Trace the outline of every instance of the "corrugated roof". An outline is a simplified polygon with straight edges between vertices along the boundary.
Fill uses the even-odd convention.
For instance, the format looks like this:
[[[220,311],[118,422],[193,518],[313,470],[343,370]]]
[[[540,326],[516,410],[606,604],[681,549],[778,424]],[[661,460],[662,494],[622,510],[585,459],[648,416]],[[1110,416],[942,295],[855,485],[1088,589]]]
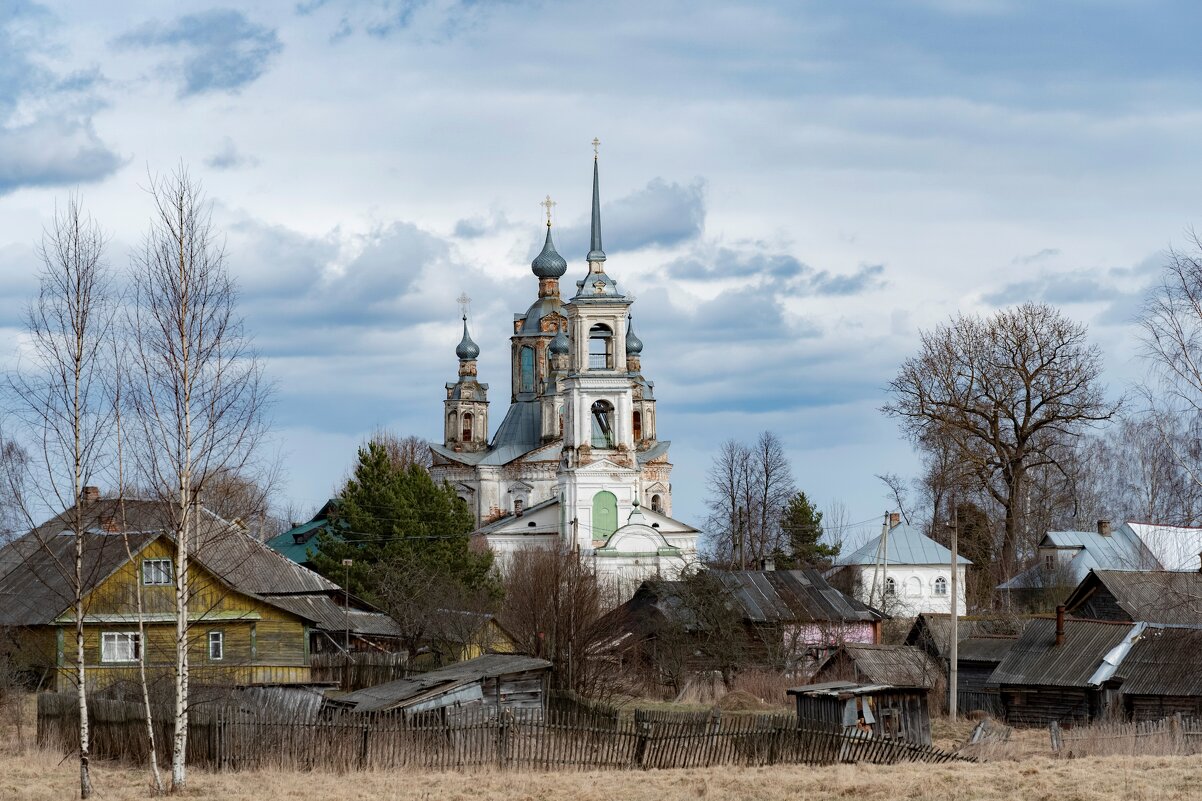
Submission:
[[[949,549],[936,542],[912,526],[903,524],[892,527],[888,532],[887,555],[889,564],[942,565],[950,565],[951,553]],[[838,565],[875,565],[882,535],[875,537],[847,556],[839,558]],[[971,561],[959,554],[957,564],[972,565]]]
[[[1162,568],[1161,563],[1140,539],[1127,523],[1113,528],[1111,535],[1102,535],[1095,531],[1049,531],[1040,542],[1040,546],[1077,551],[1072,558],[1063,562],[1053,575],[1039,563],[997,587],[1004,590],[1043,589],[1050,575],[1059,583],[1068,578],[1073,584],[1081,582],[1091,569],[1128,570],[1152,570]]]
[[[817,669],[815,676],[853,672],[848,678],[860,682],[906,687],[931,688],[942,675],[942,670],[931,656],[919,648],[903,645],[878,645],[844,644],[827,658]]]
[[[550,661],[522,655],[502,654],[489,654],[477,658],[404,679],[394,681],[339,696],[331,696],[330,700],[338,705],[351,707],[354,711],[363,712],[383,711],[404,705],[404,701],[440,688],[449,689],[458,685],[498,676],[550,669]]]
[[[1150,626],[1145,630],[1119,665],[1114,677],[1122,679],[1121,690],[1125,695],[1202,696],[1202,631],[1196,628],[1162,627]]]
[[[1127,571],[1095,570],[1082,581],[1065,602],[1071,613],[1101,586],[1111,594],[1120,608],[1134,621],[1170,624],[1202,624],[1202,572],[1151,571]]]
[[[384,613],[353,608],[344,613],[344,608],[327,595],[312,594],[308,595],[274,596],[265,599],[270,603],[316,623],[317,628],[327,632],[337,633],[345,631],[349,623],[350,633],[371,636],[398,637],[403,634],[397,622]]]
[[[1070,619],[1065,620],[1065,642],[1059,646],[1055,645],[1056,620],[1047,618],[1035,618],[1028,626],[993,673],[988,682],[991,686],[1008,685],[1089,687],[1089,681],[1109,651],[1122,642],[1131,630],[1132,624]]]
[[[830,585],[816,569],[779,571],[710,571],[739,603],[745,619],[751,622],[843,622],[880,620],[883,616],[858,600],[841,592]]]
[[[958,643],[957,662],[976,662],[998,664],[1002,661],[1019,639],[1018,635],[985,635],[965,638]]]
[[[920,647],[939,658],[947,658],[950,643],[951,625],[951,614],[924,612],[917,617],[906,637],[905,644]],[[966,638],[981,636],[1000,636],[1015,639],[1028,622],[1024,619],[982,619],[961,617],[959,621],[958,634],[961,649]]]

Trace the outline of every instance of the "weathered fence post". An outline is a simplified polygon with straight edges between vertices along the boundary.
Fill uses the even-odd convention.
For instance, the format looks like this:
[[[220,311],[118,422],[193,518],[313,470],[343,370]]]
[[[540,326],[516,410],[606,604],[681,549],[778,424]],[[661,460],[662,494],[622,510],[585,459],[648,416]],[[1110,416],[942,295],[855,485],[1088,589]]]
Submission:
[[[1052,751],[1059,756],[1062,748],[1062,739],[1060,726],[1058,721],[1052,720],[1049,725],[1049,729]]]
[[[645,711],[635,709],[636,739],[632,762],[634,767],[644,767],[648,742],[650,738],[651,724]]]
[[[505,769],[507,762],[507,751],[509,743],[510,734],[510,730],[513,718],[512,710],[508,709],[503,709],[498,717],[498,730],[497,753],[498,769]]]
[[[362,728],[361,736],[361,740],[359,752],[359,766],[360,770],[366,769],[368,763],[369,749],[369,742],[370,724],[365,723]]]

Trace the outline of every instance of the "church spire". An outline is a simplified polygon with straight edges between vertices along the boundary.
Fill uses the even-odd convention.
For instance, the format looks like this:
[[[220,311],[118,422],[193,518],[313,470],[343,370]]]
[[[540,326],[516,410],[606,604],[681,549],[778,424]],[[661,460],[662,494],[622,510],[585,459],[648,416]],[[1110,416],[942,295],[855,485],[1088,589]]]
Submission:
[[[606,260],[602,245],[599,192],[598,157],[599,139],[595,138],[592,142],[594,149],[594,170],[593,183],[590,250],[587,256],[587,261],[591,263],[600,263]]]

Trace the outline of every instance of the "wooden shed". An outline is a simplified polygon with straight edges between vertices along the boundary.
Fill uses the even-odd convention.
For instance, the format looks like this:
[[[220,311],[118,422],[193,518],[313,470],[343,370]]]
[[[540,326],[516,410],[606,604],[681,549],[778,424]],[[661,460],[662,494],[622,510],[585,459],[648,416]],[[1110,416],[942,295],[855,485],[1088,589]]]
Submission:
[[[453,719],[467,710],[545,709],[547,679],[552,665],[549,661],[528,656],[508,654],[488,654],[471,660],[346,694],[331,694],[327,699],[327,707],[331,712],[380,713],[399,713],[406,717],[437,710],[446,719]]]
[[[1125,715],[1134,721],[1155,721],[1180,713],[1188,715],[1202,715],[1202,629],[1166,626],[1145,626],[1134,639],[1129,652],[1125,654],[1109,683],[1117,686]]]
[[[929,689],[917,687],[899,687],[877,684],[861,684],[849,681],[828,681],[786,690],[796,701],[799,727],[846,732],[870,732],[875,737],[905,741],[922,745],[931,745],[930,717],[928,701]]]

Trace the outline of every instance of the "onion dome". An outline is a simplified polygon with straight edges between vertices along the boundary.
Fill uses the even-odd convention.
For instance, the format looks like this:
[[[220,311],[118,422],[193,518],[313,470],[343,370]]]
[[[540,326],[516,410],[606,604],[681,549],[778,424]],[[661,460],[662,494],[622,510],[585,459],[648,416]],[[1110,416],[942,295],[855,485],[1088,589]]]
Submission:
[[[548,223],[545,243],[542,250],[531,264],[533,273],[540,278],[559,278],[567,271],[567,262],[555,249],[552,239],[550,223]]]
[[[479,346],[471,339],[466,322],[466,314],[463,317],[463,335],[461,341],[456,348],[456,355],[462,361],[468,361],[475,360],[479,356],[480,350]]]
[[[643,342],[634,334],[631,318],[628,314],[628,326],[625,341],[626,354],[636,356],[640,354],[643,348]]]
[[[569,350],[569,342],[565,330],[560,329],[554,338],[550,342],[548,347],[551,354],[558,355],[568,354]]]

